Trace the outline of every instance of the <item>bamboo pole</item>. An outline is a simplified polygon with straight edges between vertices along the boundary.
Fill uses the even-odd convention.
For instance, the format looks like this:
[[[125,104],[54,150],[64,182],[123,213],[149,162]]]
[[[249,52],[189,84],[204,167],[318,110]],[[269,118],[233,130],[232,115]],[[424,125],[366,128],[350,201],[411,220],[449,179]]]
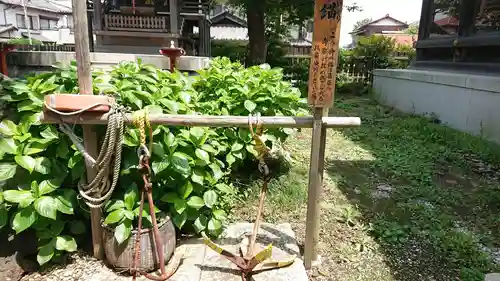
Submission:
[[[163,114],[159,115],[149,115],[150,124],[159,125],[182,126],[221,127],[248,127],[249,118],[245,116],[221,116],[199,115],[180,115]],[[107,120],[108,114],[103,114],[83,113],[79,115],[71,116],[61,116],[51,112],[44,112],[41,118],[42,123],[59,123],[95,125],[103,125],[107,124]],[[264,127],[313,128],[314,117],[308,116],[301,117],[281,116],[266,116],[259,119]],[[362,123],[359,117],[323,117],[318,121],[326,128],[332,128],[353,127],[358,126]],[[125,114],[125,122],[131,124],[133,119],[132,114]],[[250,120],[255,124],[257,120],[253,118]]]
[[[86,1],[80,0],[73,0],[72,5],[75,34],[75,52],[77,64],[77,71],[79,88],[80,94],[93,95],[89,45],[87,8]],[[101,233],[102,235],[101,220],[102,214],[100,209],[91,208],[91,222],[93,253],[95,258],[104,259],[104,252],[102,246]],[[98,153],[97,136],[96,132],[92,130],[92,126],[83,126],[83,137],[85,150],[95,159]],[[88,183],[95,178],[97,172],[90,163],[86,162],[86,175]]]

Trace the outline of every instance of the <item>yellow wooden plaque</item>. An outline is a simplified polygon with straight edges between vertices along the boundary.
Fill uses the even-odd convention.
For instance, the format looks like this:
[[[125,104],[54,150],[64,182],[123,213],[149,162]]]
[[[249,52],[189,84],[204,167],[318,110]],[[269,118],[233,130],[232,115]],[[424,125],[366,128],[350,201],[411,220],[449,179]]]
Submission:
[[[313,107],[331,107],[333,103],[339,44],[340,34],[340,24],[343,7],[343,0],[316,0],[314,10],[314,26],[310,68],[309,73],[308,102]]]

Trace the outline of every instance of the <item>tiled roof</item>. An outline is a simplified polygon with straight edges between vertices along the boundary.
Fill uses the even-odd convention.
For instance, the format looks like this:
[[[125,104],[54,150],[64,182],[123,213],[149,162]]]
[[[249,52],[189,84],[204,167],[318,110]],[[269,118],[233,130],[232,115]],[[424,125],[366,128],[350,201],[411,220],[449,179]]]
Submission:
[[[28,9],[29,8],[46,11],[56,13],[71,13],[72,11],[71,7],[66,6],[56,2],[48,0],[25,0],[25,5]],[[3,3],[9,5],[17,5],[21,6],[22,1],[20,0],[0,0],[0,3]]]

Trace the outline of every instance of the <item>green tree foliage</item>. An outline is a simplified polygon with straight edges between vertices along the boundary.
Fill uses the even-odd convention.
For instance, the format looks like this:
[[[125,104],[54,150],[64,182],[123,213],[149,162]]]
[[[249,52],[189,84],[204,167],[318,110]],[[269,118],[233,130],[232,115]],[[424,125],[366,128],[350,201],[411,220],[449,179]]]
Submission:
[[[314,0],[260,0],[257,5],[254,0],[221,0],[217,3],[234,5],[244,10],[247,16],[248,32],[249,40],[247,65],[255,65],[266,62],[268,44],[267,46],[266,30],[273,26],[282,28],[279,30],[274,30],[274,32],[279,32],[284,29],[284,25],[295,25],[302,26],[304,22],[311,19],[314,13]],[[353,11],[362,9],[355,3],[349,5],[345,5],[345,9],[349,11]]]
[[[395,47],[395,40],[390,37],[377,35],[373,35],[368,37],[361,37],[358,42],[356,46],[353,50],[353,55],[357,56],[374,57],[388,57],[394,51]]]
[[[353,28],[353,32],[354,31],[360,28],[360,27],[373,21],[372,18],[367,18],[360,20],[355,23]]]
[[[459,0],[434,0],[434,5],[435,13],[444,13],[451,16],[455,16],[458,15],[459,6],[461,1]]]
[[[418,33],[419,25],[417,24],[410,24],[408,28],[404,30],[405,33],[413,35],[417,35]]]

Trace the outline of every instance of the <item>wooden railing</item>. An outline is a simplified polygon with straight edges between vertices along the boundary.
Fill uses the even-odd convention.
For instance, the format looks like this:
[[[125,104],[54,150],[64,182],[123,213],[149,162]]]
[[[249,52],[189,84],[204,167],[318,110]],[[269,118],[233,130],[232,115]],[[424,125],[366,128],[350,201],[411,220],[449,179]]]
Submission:
[[[105,28],[108,30],[127,31],[143,31],[162,32],[166,32],[168,28],[168,18],[164,16],[142,16],[132,15],[110,14],[105,14],[104,17]]]

